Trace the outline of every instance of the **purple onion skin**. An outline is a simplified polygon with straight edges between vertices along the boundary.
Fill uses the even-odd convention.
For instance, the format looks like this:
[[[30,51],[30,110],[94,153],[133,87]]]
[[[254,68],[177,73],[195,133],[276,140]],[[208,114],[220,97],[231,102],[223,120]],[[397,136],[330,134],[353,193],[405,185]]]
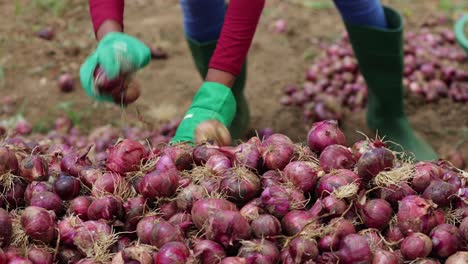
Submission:
[[[389,150],[385,148],[374,148],[363,154],[358,161],[356,165],[358,174],[363,180],[368,181],[375,177],[379,172],[390,169],[394,166],[394,162],[395,158],[394,154]]]
[[[317,247],[317,243],[314,240],[301,237],[297,237],[292,240],[289,244],[288,248],[289,254],[292,259],[295,263],[301,263],[315,259],[318,255],[319,251]]]
[[[12,233],[12,223],[9,215],[7,211],[2,208],[0,208],[0,227],[1,225],[0,232],[0,248],[2,248],[8,246],[10,242]]]
[[[364,224],[369,228],[374,228],[382,230],[387,226],[393,214],[393,210],[390,204],[386,201],[382,199],[371,199],[366,202],[360,209],[360,215],[363,220]]]
[[[446,260],[445,264],[463,264],[467,263],[468,259],[468,251],[460,251],[452,255]]]
[[[457,188],[453,185],[449,183],[439,180],[435,180],[430,183],[430,184],[425,190],[422,196],[427,200],[431,200],[439,206],[443,207],[448,205],[453,198],[457,190]]]
[[[352,153],[349,149],[344,146],[335,144],[336,145],[331,145],[325,148],[320,155],[319,159],[319,163],[321,168],[328,172],[333,169],[352,169],[356,162]]]
[[[460,233],[463,238],[467,241],[468,241],[468,217],[464,217],[464,218],[461,223],[459,227]]]
[[[358,263],[370,263],[372,259],[372,254],[369,246],[365,238],[359,235],[355,234],[349,234],[341,240],[340,246],[340,250],[336,254],[339,258],[341,263],[347,264]]]
[[[346,140],[344,135],[341,131],[338,126],[338,122],[334,120],[327,120],[319,122],[313,124],[312,127],[308,133],[307,142],[311,150],[318,153],[322,152],[326,147],[335,144],[346,145]]]
[[[416,170],[415,175],[412,181],[412,185],[414,189],[418,192],[423,193],[425,189],[429,186],[432,180],[437,180],[441,178],[442,176],[442,169],[436,165],[429,162],[420,162],[416,164],[415,169]]]
[[[213,241],[209,240],[195,240],[193,250],[194,254],[201,263],[211,264],[215,264],[219,263],[220,260],[226,257],[226,254],[224,248],[219,244]]]
[[[393,252],[380,249],[378,249],[374,254],[372,262],[372,264],[397,264],[399,263],[398,256]]]
[[[414,260],[418,258],[422,258],[427,257],[430,253],[432,248],[432,244],[431,240],[427,235],[420,233],[412,233],[403,240],[401,244],[401,252],[405,260]]]
[[[154,263],[163,264],[183,264],[187,263],[190,255],[190,251],[184,243],[180,242],[169,242],[160,248],[159,252],[155,255],[154,259]]]
[[[27,255],[28,259],[34,264],[52,264],[53,262],[53,254],[50,252],[48,252],[44,249],[36,248],[37,247],[33,247],[29,249]]]
[[[151,233],[150,244],[159,248],[160,248],[167,243],[172,241],[176,241],[181,242],[184,240],[183,235],[180,229],[176,226],[166,221],[160,221],[153,226]]]
[[[252,231],[255,237],[258,238],[268,238],[266,239],[272,238],[281,234],[281,224],[279,220],[275,217],[271,215],[266,214],[262,214],[252,221],[251,225]]]
[[[448,224],[440,224],[433,229],[430,234],[433,246],[432,250],[440,257],[444,258],[448,257],[456,252],[461,247],[460,242],[462,241],[462,237],[458,228],[455,226]]]
[[[78,179],[74,177],[66,175],[60,175],[58,179],[55,181],[54,186],[54,192],[59,195],[61,199],[66,200],[70,200],[77,196],[79,193],[81,189],[81,187],[80,183]]]
[[[32,197],[30,203],[31,206],[36,206],[41,207],[47,210],[51,210],[55,212],[57,215],[61,214],[63,209],[62,202],[62,201],[58,195],[52,192],[44,191],[45,192],[35,193]]]

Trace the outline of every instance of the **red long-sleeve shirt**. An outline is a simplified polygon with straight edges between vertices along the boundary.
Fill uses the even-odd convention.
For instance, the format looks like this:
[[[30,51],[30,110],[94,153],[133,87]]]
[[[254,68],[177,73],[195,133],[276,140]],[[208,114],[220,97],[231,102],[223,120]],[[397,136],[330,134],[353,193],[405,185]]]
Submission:
[[[251,44],[261,14],[266,0],[231,0],[227,10],[221,34],[215,51],[211,59],[209,67],[230,73],[236,76],[240,74],[242,66],[244,62]],[[89,0],[89,5],[93,25],[95,33],[104,21],[109,20],[113,20],[123,25],[124,0]]]

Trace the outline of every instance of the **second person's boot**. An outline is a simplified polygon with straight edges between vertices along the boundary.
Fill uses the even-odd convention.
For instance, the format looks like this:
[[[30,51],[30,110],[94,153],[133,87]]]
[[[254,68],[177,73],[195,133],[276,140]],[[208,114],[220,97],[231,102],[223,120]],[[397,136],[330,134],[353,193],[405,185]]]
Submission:
[[[360,70],[363,75],[368,87],[367,122],[368,126],[373,130],[378,132],[379,136],[385,136],[386,140],[394,142],[402,146],[406,151],[414,154],[417,160],[432,160],[437,159],[437,155],[429,144],[417,136],[412,128],[404,111],[403,96],[403,85],[402,81],[403,75],[403,20],[399,13],[394,10],[389,8],[385,8],[385,12],[387,23],[387,29],[383,29],[372,27],[350,25],[345,23]],[[398,150],[397,145],[393,145],[394,149]]]

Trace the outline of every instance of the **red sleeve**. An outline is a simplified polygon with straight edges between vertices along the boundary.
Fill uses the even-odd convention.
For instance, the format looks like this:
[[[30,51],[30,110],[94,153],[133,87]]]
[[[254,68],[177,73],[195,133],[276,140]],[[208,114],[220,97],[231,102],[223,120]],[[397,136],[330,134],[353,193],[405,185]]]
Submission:
[[[209,67],[231,73],[236,76],[240,74],[241,70],[254,36],[265,2],[265,0],[231,0],[227,10],[221,35],[218,41],[216,49],[212,58],[211,59]]]
[[[113,20],[119,23],[123,27],[124,0],[89,0],[89,7],[92,21],[94,30],[94,32],[97,32],[102,23],[107,20]]]

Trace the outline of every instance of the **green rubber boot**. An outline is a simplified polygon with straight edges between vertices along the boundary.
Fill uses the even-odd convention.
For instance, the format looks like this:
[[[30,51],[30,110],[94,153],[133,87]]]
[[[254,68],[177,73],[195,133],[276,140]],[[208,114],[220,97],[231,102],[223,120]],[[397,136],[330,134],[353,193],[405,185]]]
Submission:
[[[360,26],[356,26],[345,23],[353,48],[356,57],[358,61],[360,70],[363,75],[368,87],[367,120],[368,127],[378,132],[379,136],[385,136],[386,140],[394,142],[400,145],[405,151],[413,154],[417,160],[432,160],[437,159],[437,155],[429,144],[416,136],[410,124],[404,111],[403,96],[403,20],[399,13],[392,9],[385,7],[385,13],[388,25],[388,29],[381,29],[373,27]],[[395,145],[391,146],[396,150],[402,150]]]
[[[244,63],[241,73],[236,79],[231,89],[236,100],[237,105],[236,114],[229,129],[233,140],[241,139],[244,137],[249,125],[250,119],[250,113],[247,101],[243,92],[246,80],[246,63]],[[202,77],[205,78],[208,71],[210,60],[215,50],[217,41],[213,41],[204,43],[199,43],[191,39],[187,38],[188,44],[197,69]]]

